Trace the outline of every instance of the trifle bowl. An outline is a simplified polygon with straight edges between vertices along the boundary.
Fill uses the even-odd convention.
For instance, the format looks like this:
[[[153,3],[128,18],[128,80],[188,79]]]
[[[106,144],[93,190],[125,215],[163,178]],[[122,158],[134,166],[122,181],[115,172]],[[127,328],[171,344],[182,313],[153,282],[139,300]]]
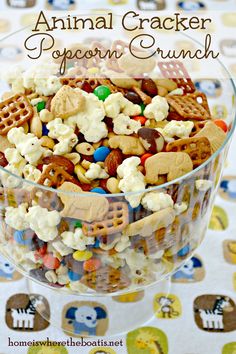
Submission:
[[[141,291],[148,286],[154,286],[174,273],[194,252],[204,237],[235,124],[235,87],[226,70],[220,62],[215,59],[210,65],[222,88],[220,100],[228,111],[224,120],[212,115],[210,107],[216,102],[194,84],[198,78],[217,79],[209,72],[205,73],[206,65],[196,71],[187,61],[165,60],[151,56],[139,59],[129,54],[126,34],[120,33],[122,38],[111,43],[108,37],[92,38],[87,35],[78,43],[70,42],[70,48],[80,48],[80,52],[97,49],[104,52],[109,46],[124,54],[121,58],[69,60],[62,63],[56,57],[35,63],[25,56],[22,62],[22,69],[13,65],[4,70],[2,100],[0,104],[0,174],[1,184],[0,195],[1,221],[0,250],[24,274],[41,287],[65,299],[69,294],[91,298],[115,296]],[[20,32],[7,39],[16,42]],[[135,53],[147,53],[143,50],[134,48]],[[29,49],[29,43],[25,41],[25,47]],[[29,29],[24,29],[25,37]]]

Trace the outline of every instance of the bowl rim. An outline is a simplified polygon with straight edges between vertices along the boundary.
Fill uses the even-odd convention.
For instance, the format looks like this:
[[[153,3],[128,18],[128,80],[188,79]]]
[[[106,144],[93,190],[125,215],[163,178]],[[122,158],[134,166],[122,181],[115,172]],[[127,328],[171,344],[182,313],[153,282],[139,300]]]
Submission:
[[[233,110],[231,114],[233,119],[230,129],[228,132],[225,140],[221,147],[211,155],[211,157],[202,164],[196,168],[184,175],[175,179],[160,185],[151,187],[136,191],[131,192],[111,193],[96,193],[98,197],[103,197],[107,198],[120,197],[133,196],[146,193],[165,189],[170,186],[174,184],[180,184],[184,180],[192,177],[196,174],[203,169],[220,155],[230,141],[236,128],[236,85],[229,71],[219,58],[215,58],[221,68],[224,70],[227,76],[227,79],[224,79],[231,83],[232,93],[231,97]],[[79,192],[64,191],[45,186],[32,181],[26,179],[7,170],[3,167],[0,166],[0,171],[9,175],[17,179],[22,183],[31,186],[40,190],[43,190],[59,194],[70,195],[68,196],[88,197],[94,195],[87,191]],[[13,36],[18,33],[30,27],[30,24],[16,31],[11,33],[4,37],[0,38],[0,43],[6,39]],[[200,42],[189,35],[180,31],[178,34],[183,36],[200,45],[203,46]],[[17,189],[17,187],[9,187],[9,189]],[[87,14],[81,14],[81,16],[85,16]],[[119,14],[114,16],[119,17]],[[22,188],[22,185],[19,187]]]

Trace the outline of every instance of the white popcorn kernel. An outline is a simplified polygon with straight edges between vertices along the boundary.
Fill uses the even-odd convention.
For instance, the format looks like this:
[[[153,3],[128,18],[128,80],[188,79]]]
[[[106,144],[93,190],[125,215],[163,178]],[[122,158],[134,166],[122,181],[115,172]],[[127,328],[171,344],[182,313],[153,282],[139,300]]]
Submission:
[[[169,105],[165,97],[157,96],[155,96],[152,100],[152,102],[148,105],[146,107],[144,111],[144,115],[145,117],[150,119],[154,119],[157,121],[161,121],[165,119],[168,115],[169,109]]]
[[[48,96],[55,94],[62,86],[60,82],[60,78],[56,76],[59,69],[59,65],[54,63],[47,63],[41,62],[34,65],[29,68],[29,69],[22,73],[23,85],[25,88],[30,89],[41,95]]]
[[[69,247],[78,250],[83,251],[85,250],[87,245],[93,245],[95,242],[95,238],[93,237],[88,237],[84,235],[81,228],[76,228],[75,232],[66,231],[61,234],[62,242]]]
[[[78,112],[76,115],[72,116],[65,120],[65,124],[75,129],[76,125],[84,136],[87,142],[91,142],[95,143],[108,136],[108,131],[106,125],[103,121],[105,117],[105,111],[103,106],[103,102],[98,99],[95,95],[91,93],[89,94],[85,91],[78,89],[74,90],[81,92],[85,99],[85,105],[83,111]]]
[[[121,252],[122,252],[131,245],[131,244],[130,240],[128,236],[121,236],[120,240],[117,243],[115,247],[115,250],[120,253]]]
[[[200,179],[195,181],[195,185],[196,189],[200,191],[205,192],[211,188],[213,184],[213,182],[209,180]]]
[[[114,120],[113,118],[113,130],[115,134],[126,135],[130,135],[137,132],[141,127],[141,123],[134,120],[130,119],[130,117],[123,114],[119,114]]]
[[[19,173],[20,174],[21,174],[23,169],[26,164],[26,161],[21,155],[18,151],[17,149],[13,148],[7,148],[4,153],[7,160],[9,164],[9,165],[13,166],[18,169]]]
[[[185,202],[183,202],[179,204],[178,203],[174,204],[174,208],[177,216],[178,215],[179,215],[185,212],[188,208],[188,204]]]
[[[147,209],[154,212],[170,207],[173,207],[174,203],[170,195],[166,193],[161,192],[157,192],[153,191],[155,192],[150,192],[145,195],[142,199],[142,205]]]
[[[28,204],[26,203],[22,203],[24,204],[20,204],[17,208],[11,207],[6,207],[5,220],[6,224],[13,228],[17,230],[25,230],[29,228],[29,224],[27,218],[26,220],[27,210]]]
[[[26,161],[33,165],[37,164],[37,163],[42,156],[43,155],[44,149],[41,145],[40,141],[35,135],[30,133],[26,134],[25,135],[23,127],[19,128],[13,128],[8,132],[7,137],[10,143],[14,144],[19,153],[24,157]]]
[[[11,165],[7,165],[4,169],[5,171],[1,170],[0,173],[0,180],[3,186],[7,188],[16,188],[20,186],[22,182],[20,178],[17,178],[11,175],[7,172],[6,171],[8,171],[12,173],[21,177],[21,174],[19,170],[15,167]]]
[[[184,90],[182,88],[178,88],[170,92],[169,93],[168,95],[183,95],[184,94]]]
[[[174,137],[183,138],[188,138],[194,126],[194,123],[191,121],[176,121],[174,120],[170,122],[163,128],[156,128],[156,130],[160,132],[163,136],[166,142],[172,142],[175,140]]]
[[[26,216],[26,220],[29,224],[29,227],[37,234],[38,238],[46,242],[54,240],[57,237],[58,233],[57,225],[59,224],[61,219],[60,214],[56,210],[52,211],[49,211],[45,208],[43,208],[39,206],[32,206],[34,207],[30,207]]]
[[[29,164],[28,164],[24,167],[23,172],[23,174],[24,178],[30,181],[36,182],[40,179],[41,175],[42,174],[40,170],[36,168],[36,167]]]
[[[136,157],[132,157],[125,159],[119,167],[118,166],[117,173],[118,175],[121,179],[119,183],[119,189],[124,192],[134,192],[144,190],[146,185],[144,176],[137,168],[141,161],[140,158]],[[130,203],[131,207],[135,208],[136,207],[140,204],[142,197],[143,193],[138,193],[133,195],[127,196],[125,196],[126,200]]]
[[[101,168],[101,166],[95,163],[91,163],[88,170],[86,171],[85,176],[87,178],[92,180],[97,179],[105,179],[109,178],[109,176],[104,169]]]
[[[140,105],[134,104],[123,96],[122,93],[118,92],[119,93],[112,94],[108,96],[104,102],[104,106],[106,114],[107,117],[114,118],[112,119],[117,118],[120,113],[122,113],[127,116],[131,116],[140,115],[141,111]]]

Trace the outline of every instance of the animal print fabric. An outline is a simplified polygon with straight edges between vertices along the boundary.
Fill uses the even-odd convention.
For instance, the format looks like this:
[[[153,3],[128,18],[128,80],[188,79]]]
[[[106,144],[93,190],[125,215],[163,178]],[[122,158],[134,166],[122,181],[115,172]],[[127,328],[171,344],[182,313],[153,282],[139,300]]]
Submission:
[[[55,302],[42,294],[34,294],[29,298],[25,280],[4,257],[0,256],[0,354],[127,354],[236,354],[236,218],[236,165],[235,160],[236,134],[233,141],[205,240],[192,258],[172,276],[170,294],[161,292],[154,288],[142,292],[113,297],[107,306],[91,301],[69,303],[63,308],[57,308],[59,320],[56,327],[46,320],[55,310]],[[168,10],[172,11],[211,10],[218,11],[216,27],[212,29],[212,34],[220,29],[215,39],[223,61],[234,77],[236,77],[236,41],[235,37],[236,19],[236,0],[230,0],[104,0],[0,0],[0,38],[25,25],[39,10],[78,11],[108,9],[116,14],[130,10],[139,12]],[[117,311],[112,319],[118,329],[120,318],[119,309],[133,305],[133,312],[126,314],[130,316],[141,311],[140,306],[144,302],[149,305],[150,313],[153,317],[151,321],[132,329],[129,333],[116,336],[115,340],[123,340],[123,346],[111,347],[55,347],[8,347],[8,336],[12,341],[37,340],[44,341],[47,337],[52,341],[67,339],[71,336],[75,339],[83,333],[100,336],[107,340],[112,339],[108,333],[113,324],[109,316],[111,312]],[[213,113],[223,120],[227,113],[224,105],[220,99],[222,91],[217,79],[212,81],[202,80],[194,84],[216,100]],[[9,63],[20,61],[21,56],[15,43],[6,48],[0,43],[0,57],[9,60]],[[61,321],[65,321],[69,332],[59,329]],[[79,319],[83,315],[88,319],[80,325]],[[39,313],[44,314],[42,319]]]

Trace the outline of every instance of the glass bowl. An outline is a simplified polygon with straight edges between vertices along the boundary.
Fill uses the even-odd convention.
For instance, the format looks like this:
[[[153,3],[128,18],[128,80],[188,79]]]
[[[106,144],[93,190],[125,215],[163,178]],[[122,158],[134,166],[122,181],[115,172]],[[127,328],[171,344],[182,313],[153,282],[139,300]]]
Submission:
[[[235,86],[226,69],[218,60],[203,60],[197,63],[188,59],[184,63],[193,79],[211,78],[220,83],[221,95],[218,99],[208,95],[210,108],[222,103],[227,114],[225,120],[229,128],[224,144],[209,159],[189,173],[169,182],[164,179],[157,185],[144,190],[138,188],[134,192],[105,194],[76,191],[76,184],[73,190],[57,190],[22,178],[0,166],[2,185],[0,190],[1,225],[0,246],[1,252],[10,259],[24,275],[41,284],[58,290],[81,295],[117,295],[131,291],[137,291],[161,281],[176,271],[195,251],[203,239],[205,234],[235,125]],[[17,45],[13,43],[19,43],[18,53],[21,52],[20,62],[25,68],[33,63],[27,56],[23,43],[30,34],[30,29],[26,28],[2,40],[1,47]],[[159,44],[171,46],[184,41],[185,46],[198,46],[198,43],[180,33],[171,36],[160,31],[159,35]],[[163,193],[164,198],[170,202],[164,207],[155,206],[152,211],[145,207],[145,197],[151,193]],[[109,33],[104,31],[92,36],[88,32],[80,34],[80,43],[88,43],[94,39],[102,43],[110,43]],[[70,31],[53,33],[58,46],[62,49],[64,43],[72,43],[76,41]],[[128,40],[131,34],[116,26],[114,30],[119,31],[119,39]],[[16,65],[14,56],[8,56],[7,66],[4,57],[2,61],[2,68]],[[2,93],[10,89],[2,82]],[[47,55],[50,50],[43,54],[42,59]],[[148,33],[158,34],[150,29]],[[27,212],[28,217],[25,223],[24,219]],[[176,165],[172,169],[178,169],[178,162]],[[93,188],[100,187],[94,183]],[[93,67],[91,72],[95,72]]]

